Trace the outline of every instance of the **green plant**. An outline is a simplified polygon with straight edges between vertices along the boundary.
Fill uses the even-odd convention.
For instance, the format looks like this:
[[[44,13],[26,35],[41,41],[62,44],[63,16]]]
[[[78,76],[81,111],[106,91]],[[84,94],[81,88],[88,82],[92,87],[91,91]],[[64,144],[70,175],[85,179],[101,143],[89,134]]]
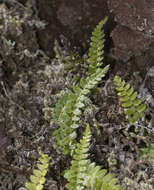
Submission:
[[[90,46],[89,53],[89,57],[88,61],[90,62],[89,69],[88,73],[90,74],[95,73],[96,69],[102,66],[104,57],[104,46],[105,38],[104,38],[105,36],[104,31],[102,29],[103,25],[107,22],[108,17],[106,17],[97,25],[92,33],[91,41]]]
[[[43,186],[46,180],[45,178],[49,165],[50,159],[47,154],[40,153],[41,157],[39,160],[41,162],[37,164],[37,168],[39,169],[34,169],[33,171],[33,175],[30,176],[30,182],[26,182],[25,185],[25,187],[29,190],[42,190],[43,188]]]
[[[111,173],[107,173],[107,170],[101,168],[101,166],[96,166],[95,163],[91,163],[88,168],[89,172],[88,174],[88,178],[86,186],[87,186],[87,190],[92,190],[90,189],[95,190],[121,190],[122,188],[118,183],[118,179],[113,176],[115,175]]]
[[[70,169],[65,171],[64,177],[68,180],[68,184],[65,186],[70,190],[80,190],[84,189],[89,190],[119,190],[121,189],[120,185],[117,185],[118,180],[115,178],[113,174],[107,174],[107,171],[102,169],[101,168],[100,166],[96,166],[95,163],[91,163],[89,159],[88,158],[88,151],[90,144],[91,137],[91,133],[89,125],[88,124],[84,133],[83,137],[77,145],[77,147],[73,156],[73,160],[71,163],[71,167]]]
[[[54,122],[58,124],[60,126],[59,129],[55,130],[53,134],[53,136],[58,147],[62,150],[64,154],[68,154],[71,153],[72,155],[76,145],[76,135],[77,137],[76,130],[80,124],[82,109],[84,106],[85,102],[88,97],[88,95],[93,88],[97,86],[97,85],[105,75],[109,69],[109,65],[105,66],[103,69],[99,67],[102,65],[103,55],[104,33],[101,29],[102,27],[105,23],[107,19],[106,17],[105,20],[101,21],[92,34],[92,41],[89,56],[89,62],[91,62],[90,66],[89,64],[89,75],[86,79],[82,78],[81,79],[78,85],[73,87],[73,90],[64,95],[57,103],[53,113],[53,118]],[[94,52],[92,51],[94,48]]]
[[[87,98],[87,97],[90,92],[90,90],[94,88],[99,82],[106,73],[108,70],[109,66],[107,66],[103,69],[98,68],[95,73],[91,75],[86,79],[81,78],[79,86],[73,86],[73,92],[70,92],[61,98],[57,104],[54,111],[53,117],[54,121],[60,125],[60,128],[56,130],[53,134],[53,135],[58,146],[63,150],[64,154],[66,154],[70,152],[70,148],[74,149],[73,145],[74,145],[77,134],[76,135],[76,130],[79,126],[81,114],[82,112],[81,110],[84,106],[84,102]]]
[[[74,156],[73,154],[73,159],[74,159],[71,163],[71,167],[70,169],[65,171],[64,177],[68,180],[69,183],[65,186],[70,190],[72,190],[77,189],[75,190],[82,189],[80,190],[84,189],[85,185],[84,181],[87,176],[86,174],[87,174],[88,165],[90,164],[90,160],[88,158],[88,152],[87,154],[90,145],[91,135],[90,131],[90,127],[87,125],[84,135],[83,134],[83,139],[80,140],[80,143],[77,144],[77,148],[76,148]]]
[[[137,92],[135,92],[133,86],[132,88],[130,84],[125,84],[127,83],[118,76],[115,76],[114,78],[114,82],[116,86],[116,89],[118,93],[118,96],[120,96],[120,101],[122,102],[122,106],[125,110],[125,114],[127,115],[129,122],[134,123],[139,119],[144,118],[145,116],[144,112],[146,109],[146,105],[142,103],[142,99],[136,97],[138,96]]]
[[[141,158],[146,159],[154,159],[154,143],[152,143],[146,148],[144,148],[140,149],[140,154]]]
[[[82,138],[78,144],[77,141],[77,128],[79,128],[81,124],[81,115],[86,102],[90,93],[97,85],[109,70],[109,64],[102,69],[104,54],[103,48],[104,46],[104,33],[102,30],[103,25],[107,22],[107,17],[102,21],[100,22],[94,30],[92,34],[89,52],[89,57],[88,62],[90,63],[88,69],[88,74],[87,78],[82,77],[78,85],[72,87],[72,90],[68,91],[65,95],[60,98],[54,109],[53,114],[53,119],[54,123],[58,124],[59,128],[54,131],[52,135],[53,135],[55,142],[60,150],[62,150],[64,154],[70,154],[73,158],[70,169],[64,171],[64,176],[68,181],[66,187],[70,190],[120,190],[121,186],[118,183],[118,179],[114,177],[113,173],[107,173],[107,170],[103,169],[90,161],[88,152],[90,146],[91,134],[90,128],[88,124]],[[119,97],[120,95],[120,100],[127,116],[130,122],[132,123],[136,122],[139,118],[144,118],[144,112],[146,108],[146,105],[142,103],[141,99],[137,97],[137,92],[134,92],[134,88],[133,88],[118,76],[115,76],[114,80]],[[41,154],[40,160],[41,164],[38,164],[38,170],[33,170],[33,174],[30,177],[31,182],[27,182],[25,185],[28,190],[42,190],[45,182],[45,177],[49,164],[50,158],[45,154]],[[153,143],[151,146],[145,149],[140,149],[144,157],[153,155]],[[61,62],[63,58],[58,51],[58,44],[57,46],[56,53],[57,53],[57,57]],[[73,68],[69,64],[69,68]]]

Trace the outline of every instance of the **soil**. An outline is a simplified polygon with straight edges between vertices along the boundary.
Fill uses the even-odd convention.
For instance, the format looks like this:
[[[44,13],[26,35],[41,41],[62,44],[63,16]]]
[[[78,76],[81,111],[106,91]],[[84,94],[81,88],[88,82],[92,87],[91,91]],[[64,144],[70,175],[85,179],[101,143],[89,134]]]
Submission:
[[[17,0],[0,1],[0,190],[23,190],[25,182],[28,180],[39,159],[39,150],[49,155],[52,161],[47,175],[44,190],[66,190],[65,185],[67,182],[62,175],[62,172],[70,166],[71,157],[63,155],[56,146],[52,134],[57,126],[53,123],[52,112],[58,100],[69,88],[70,91],[74,82],[72,79],[76,76],[75,82],[78,82],[80,78],[86,76],[88,62],[87,61],[90,38],[91,33],[94,28],[106,15],[110,18],[104,28],[106,36],[105,48],[104,65],[110,64],[110,70],[106,77],[102,79],[98,87],[90,93],[89,99],[83,112],[82,120],[90,124],[92,131],[92,144],[89,151],[90,155],[90,159],[116,175],[126,190],[152,190],[154,185],[154,163],[153,156],[145,159],[140,156],[140,152],[141,148],[145,148],[154,143],[154,50],[154,43],[153,32],[149,33],[151,28],[148,26],[145,31],[138,31],[134,33],[134,29],[131,24],[131,19],[128,23],[120,18],[116,23],[114,18],[118,18],[120,9],[115,6],[114,1],[100,0],[90,1],[56,0]],[[124,111],[117,95],[113,81],[115,75],[118,75],[131,84],[143,99],[147,105],[146,118],[146,122],[140,122],[135,125],[131,125],[125,116]],[[84,127],[81,127],[78,132],[78,140],[82,137]],[[148,15],[149,20],[153,23],[152,13]],[[58,48],[59,56],[55,52],[54,48]],[[135,40],[138,38],[138,45]],[[115,12],[110,11],[114,8]],[[58,46],[55,40],[58,40]]]

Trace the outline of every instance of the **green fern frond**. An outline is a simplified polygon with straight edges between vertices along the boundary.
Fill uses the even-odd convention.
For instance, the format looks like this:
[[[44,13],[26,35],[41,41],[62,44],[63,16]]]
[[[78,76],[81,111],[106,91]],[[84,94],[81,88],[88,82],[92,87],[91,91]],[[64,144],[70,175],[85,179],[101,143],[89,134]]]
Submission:
[[[145,159],[154,159],[154,143],[152,143],[146,148],[144,148],[140,149],[140,156]]]
[[[102,77],[104,77],[107,72],[109,68],[108,64],[106,67],[102,69],[98,68],[95,72],[86,79],[82,78],[81,79],[79,85],[73,87],[73,92],[70,92],[61,98],[57,104],[54,111],[53,116],[54,122],[59,124],[60,128],[55,131],[54,131],[53,135],[55,139],[57,145],[62,149],[64,154],[67,154],[75,148],[76,140],[75,141],[77,134],[76,135],[76,130],[79,126],[82,112],[82,108],[84,107],[85,101],[87,99],[88,95],[93,88],[101,81]]]
[[[77,145],[77,147],[75,151],[75,155],[74,153],[73,158],[74,160],[70,163],[72,164],[70,169],[65,171],[64,177],[68,180],[68,184],[65,186],[70,190],[80,190],[85,189],[85,184],[84,182],[87,177],[87,173],[88,165],[90,164],[90,160],[88,158],[88,152],[87,154],[90,144],[91,136],[90,127],[87,125],[86,129],[84,133],[83,137]]]
[[[103,32],[102,28],[107,21],[108,17],[105,17],[104,20],[103,20],[100,22],[99,23],[96,27],[92,33],[91,41],[90,45],[89,54],[89,58],[88,60],[90,64],[89,66],[89,70],[88,73],[91,74],[95,72],[97,68],[98,68],[103,64],[104,54],[104,44],[105,40],[104,35],[105,37],[104,30]]]
[[[121,187],[118,183],[118,179],[114,177],[114,175],[110,173],[107,174],[107,170],[103,169],[101,169],[101,166],[96,166],[95,163],[91,163],[89,166],[88,171],[88,180],[86,185],[88,190],[92,189],[93,190],[120,190],[121,188]]]
[[[81,114],[81,108],[83,108],[84,101],[85,101],[88,95],[93,88],[101,81],[102,77],[104,77],[107,72],[109,68],[109,65],[102,69],[98,68],[95,73],[89,76],[86,80],[82,78],[80,81],[80,87],[73,87],[73,90],[76,95],[77,98],[74,106],[72,121],[73,121],[71,127],[72,128],[78,128],[79,126],[79,122]]]
[[[141,102],[143,101],[139,98],[137,98],[137,92],[135,92],[133,87],[130,86],[130,84],[125,84],[127,83],[118,76],[115,76],[114,80],[116,87],[117,85],[116,89],[120,98],[121,103],[122,101],[122,106],[125,110],[125,114],[127,115],[129,120],[131,123],[135,123],[137,120],[145,117],[145,115],[144,113],[146,109],[146,105]]]
[[[38,169],[34,169],[33,171],[33,175],[30,176],[30,182],[26,182],[25,185],[25,187],[29,190],[42,190],[43,188],[43,186],[46,180],[45,177],[46,176],[49,165],[50,158],[49,158],[47,154],[40,153],[41,157],[39,160],[41,163],[37,164]]]
[[[65,186],[70,190],[80,190],[84,189],[91,190],[119,190],[121,189],[120,185],[117,185],[118,179],[115,178],[113,174],[107,174],[107,170],[102,170],[100,166],[96,166],[95,163],[91,163],[89,159],[88,158],[88,152],[87,154],[90,144],[91,136],[91,132],[88,124],[87,127],[83,136],[83,137],[77,145],[77,147],[73,156],[73,160],[74,159],[71,163],[72,164],[70,169],[65,171],[64,177],[68,180],[68,184]]]
[[[59,124],[59,129],[55,130],[53,134],[55,141],[58,146],[63,152],[65,154],[69,154],[71,151],[73,155],[73,150],[75,149],[76,143],[76,136],[77,138],[76,129],[79,127],[81,118],[82,110],[84,106],[86,100],[91,90],[97,86],[97,85],[105,75],[109,69],[109,65],[108,65],[102,69],[100,67],[102,64],[103,57],[104,51],[103,52],[104,42],[104,33],[102,30],[102,26],[106,23],[107,19],[107,17],[102,21],[100,22],[92,34],[92,36],[91,41],[92,39],[91,46],[89,52],[89,62],[91,63],[89,66],[89,75],[86,79],[82,78],[81,79],[78,86],[73,86],[73,91],[68,93],[62,97],[56,105],[53,115],[53,119],[55,123]]]

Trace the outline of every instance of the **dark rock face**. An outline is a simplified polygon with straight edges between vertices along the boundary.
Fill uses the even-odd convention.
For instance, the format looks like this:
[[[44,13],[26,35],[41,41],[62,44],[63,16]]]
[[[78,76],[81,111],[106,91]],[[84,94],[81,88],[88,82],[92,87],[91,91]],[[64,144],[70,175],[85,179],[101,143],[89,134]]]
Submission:
[[[136,55],[140,54],[141,51],[146,49],[149,45],[151,42],[152,41],[148,38],[144,36],[145,35],[139,32],[135,32],[128,28],[128,27],[120,25],[117,25],[117,26],[113,31],[111,35],[113,40],[113,42],[115,46],[114,56],[119,59],[124,60],[122,61],[127,61],[131,56],[135,54]]]
[[[112,34],[113,42],[114,40],[115,52],[115,57],[118,59],[127,60],[131,55],[135,55],[142,51],[146,50],[146,47],[147,49],[153,40],[154,43],[154,14],[153,10],[154,6],[154,1],[148,1],[150,0],[142,1],[138,2],[137,0],[130,0],[132,1],[126,0],[127,1],[119,0],[108,0],[108,7],[111,13],[112,11],[115,15],[115,20],[117,23],[117,27],[113,30]],[[120,38],[120,41],[116,40]],[[123,49],[123,52],[121,52],[121,49]],[[125,46],[124,48],[124,44],[126,44]],[[131,47],[131,52],[130,50]]]
[[[145,76],[151,67],[154,66],[154,45],[152,45],[144,54],[140,56],[136,56],[134,60],[135,64],[137,67],[137,69],[141,71],[143,77],[144,76]]]
[[[104,17],[109,15],[109,12],[107,6],[107,1],[105,0],[90,0],[92,1],[84,0],[85,1],[81,0],[76,1],[72,0],[63,0],[49,1],[39,0],[38,2],[39,16],[41,20],[45,20],[48,24],[43,32],[42,31],[38,33],[39,38],[41,47],[50,54],[53,49],[53,43],[54,39],[59,39],[62,41],[63,36],[65,36],[71,43],[71,47],[77,46],[85,48],[87,48],[88,41],[90,36],[93,29],[99,21],[103,19]],[[113,23],[112,25],[108,24],[113,21],[109,21],[106,26],[105,30],[110,30],[111,27],[113,27]],[[44,9],[44,11],[41,10]]]
[[[148,0],[144,0],[146,1],[141,0],[140,3],[136,0],[130,0],[132,1],[127,0],[123,1],[124,0],[109,0],[108,2],[108,6],[111,12],[112,11],[113,11],[115,15],[115,20],[119,23],[124,26],[126,26],[133,30],[142,32],[147,35],[150,36],[154,35],[154,14],[153,10],[154,6],[154,1]]]
[[[80,24],[80,22],[83,18],[83,13],[85,18],[86,17],[90,16],[90,8],[89,4],[85,1],[78,0],[80,1],[74,1],[76,2],[70,1],[63,1],[59,8],[58,9],[57,13],[57,17],[61,23],[62,24],[65,26],[71,27],[70,28],[71,30],[75,29],[75,26],[79,24]]]

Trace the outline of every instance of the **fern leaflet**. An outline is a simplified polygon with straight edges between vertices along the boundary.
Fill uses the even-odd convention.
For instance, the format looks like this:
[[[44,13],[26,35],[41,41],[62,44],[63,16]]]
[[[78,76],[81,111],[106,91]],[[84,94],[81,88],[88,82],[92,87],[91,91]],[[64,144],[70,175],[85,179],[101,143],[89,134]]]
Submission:
[[[146,110],[146,105],[141,102],[143,101],[139,98],[137,98],[137,92],[134,92],[134,88],[129,85],[131,84],[125,84],[127,83],[118,76],[115,76],[114,80],[116,87],[117,85],[116,89],[120,98],[121,103],[122,101],[122,108],[123,106],[125,110],[125,114],[129,117],[128,118],[131,123],[135,123],[137,120],[145,117],[144,111]]]
[[[104,30],[103,32],[102,28],[107,21],[108,17],[105,17],[104,20],[100,21],[98,25],[97,25],[92,33],[91,41],[90,46],[89,53],[89,57],[88,61],[90,62],[89,69],[88,73],[91,74],[95,72],[97,68],[100,68],[98,67],[102,66],[104,57],[104,44],[105,40],[104,35],[105,37]]]
[[[49,158],[47,154],[40,153],[41,157],[39,160],[41,163],[37,164],[38,169],[34,169],[33,171],[33,175],[30,176],[30,182],[26,182],[25,185],[25,187],[29,190],[42,190],[43,188],[43,186],[46,180],[45,178],[49,165],[50,158]]]

